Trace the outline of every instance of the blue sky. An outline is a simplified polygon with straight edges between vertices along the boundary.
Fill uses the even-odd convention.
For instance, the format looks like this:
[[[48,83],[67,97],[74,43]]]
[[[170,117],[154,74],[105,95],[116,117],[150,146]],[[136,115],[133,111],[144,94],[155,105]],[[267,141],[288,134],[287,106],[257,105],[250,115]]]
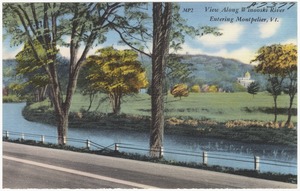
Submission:
[[[187,3],[180,3],[181,7],[181,16],[187,19],[189,24],[195,26],[214,26],[219,28],[224,35],[216,37],[212,35],[207,35],[200,37],[193,38],[189,37],[186,38],[186,43],[182,45],[183,49],[178,53],[189,54],[203,54],[236,59],[246,63],[250,63],[250,60],[254,58],[256,52],[261,46],[282,43],[280,44],[291,43],[297,44],[297,4],[288,9],[291,4],[286,5],[277,3],[276,8],[277,10],[280,6],[284,6],[279,9],[283,12],[271,12],[271,8],[267,8],[267,12],[246,12],[242,12],[241,9],[252,4],[252,2],[245,2],[241,3],[237,2],[233,2],[229,3],[225,2],[214,2],[210,3],[206,2],[191,2]],[[3,58],[13,58],[22,47],[9,47],[9,39],[6,39],[3,43]],[[113,44],[115,48],[123,49],[128,47],[117,44],[118,36],[112,33],[108,35],[108,39],[106,43],[97,47],[92,49],[89,54],[93,54],[96,49],[101,47],[108,46]],[[258,11],[267,6],[274,6],[271,2],[264,6],[261,2],[251,7],[252,11]],[[68,49],[64,47],[60,47],[61,53],[68,58]],[[223,8],[237,9],[237,12],[222,12]],[[216,12],[205,11],[209,8],[217,9],[219,10]],[[259,22],[251,22],[252,17],[254,20],[258,18]],[[190,9],[190,12],[185,12],[184,9]],[[270,21],[272,20],[269,18],[277,18],[277,20]],[[238,20],[236,19],[242,17],[243,21]],[[232,22],[228,21],[232,18]]]
[[[287,10],[285,7],[284,12],[265,12],[260,13],[256,12],[241,12],[241,8],[249,6],[253,2],[245,3],[239,3],[186,3],[182,4],[182,7],[194,7],[193,13],[185,13],[181,15],[185,17],[193,24],[197,23],[201,26],[204,25],[215,26],[221,29],[223,33],[223,36],[216,37],[209,35],[203,36],[199,38],[192,39],[185,44],[187,50],[191,53],[199,53],[211,55],[214,55],[237,59],[247,63],[255,56],[255,52],[262,46],[272,44],[297,43],[297,7],[296,5]],[[258,22],[236,21],[237,17],[241,17],[245,19],[251,18],[255,19],[259,17],[263,19],[268,19],[267,22]],[[233,18],[233,22],[225,21],[214,21],[210,17],[218,18]],[[206,12],[204,7],[211,7],[219,10],[219,12]],[[238,9],[238,12],[220,12],[227,7],[231,9]],[[277,18],[277,22],[271,21],[271,17]],[[259,4],[253,9],[258,10]],[[270,2],[268,6],[272,5]]]

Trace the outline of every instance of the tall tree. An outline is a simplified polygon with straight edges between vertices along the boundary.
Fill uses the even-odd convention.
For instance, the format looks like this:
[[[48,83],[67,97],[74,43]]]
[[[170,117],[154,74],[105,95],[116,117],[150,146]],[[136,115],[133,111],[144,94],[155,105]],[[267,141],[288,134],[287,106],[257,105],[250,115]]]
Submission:
[[[297,71],[297,47],[292,44],[280,45],[282,44],[273,44],[275,45],[265,46],[261,47],[258,51],[258,54],[255,59],[250,62],[258,62],[258,65],[254,68],[258,72],[268,75],[270,87],[269,89],[273,97],[274,103],[274,115],[275,113],[274,122],[278,121],[277,120],[277,96],[281,94],[282,89],[282,85],[284,78],[288,78],[290,81],[289,89],[290,101],[287,124],[289,125],[291,118],[291,110],[293,102],[294,97],[296,93],[297,79],[296,75]]]
[[[41,63],[37,62],[35,59],[34,55],[30,46],[28,43],[25,43],[23,49],[16,55],[16,59],[18,63],[17,68],[16,66],[17,75],[22,75],[27,80],[22,84],[25,86],[30,86],[34,87],[31,89],[33,89],[31,93],[35,96],[35,101],[43,101],[46,97],[46,91],[50,81],[49,82],[49,78],[46,73],[46,72],[42,66],[42,64],[46,63],[47,61],[45,60]],[[46,54],[44,50],[38,41],[34,41],[34,44],[36,51],[41,59],[44,59]]]
[[[138,55],[135,51],[131,50],[117,50],[112,47],[107,47],[96,51],[97,55],[93,55],[88,57],[86,63],[88,70],[88,74],[87,78],[89,82],[87,89],[99,90],[100,91],[108,94],[112,105],[112,109],[114,114],[119,114],[121,109],[121,100],[123,96],[134,93],[138,93],[140,89],[146,87],[148,83],[146,78],[145,71],[142,67],[140,62],[137,59]]]
[[[133,49],[152,58],[152,69],[151,92],[151,97],[152,119],[150,129],[150,155],[154,157],[159,157],[160,153],[159,150],[163,147],[164,127],[164,93],[166,66],[170,48],[176,51],[180,49],[180,45],[184,43],[186,35],[194,36],[208,34],[221,35],[217,28],[205,26],[198,29],[192,26],[188,26],[186,20],[180,16],[180,6],[175,3],[152,3],[152,21],[145,10],[137,11],[131,13],[132,9],[138,9],[138,6],[126,8],[127,14],[118,24],[112,24],[113,29],[117,32],[124,43]],[[124,23],[133,22],[137,23],[134,30],[123,27]],[[141,6],[146,4],[140,4]],[[152,44],[152,49],[150,48]]]
[[[288,80],[288,85],[285,89],[285,91],[289,96],[288,116],[286,123],[286,126],[292,126],[291,122],[292,112],[292,108],[295,96],[297,92],[297,46],[293,44],[285,44],[287,45],[282,45],[281,53],[279,54],[282,54],[282,59],[281,57],[282,62],[281,64],[282,68],[285,72],[285,76]]]
[[[66,144],[68,125],[68,116],[72,98],[75,90],[79,72],[82,65],[89,51],[96,41],[99,43],[105,42],[105,35],[109,28],[109,20],[113,20],[117,17],[116,12],[123,5],[120,3],[58,3],[7,3],[3,4],[3,25],[6,31],[12,37],[11,41],[12,45],[18,45],[25,42],[29,44],[35,57],[39,64],[43,66],[49,78],[51,86],[51,92],[53,96],[53,100],[55,111],[57,118],[58,144]],[[70,58],[67,87],[65,92],[62,91],[56,62],[55,63],[59,49],[58,45],[64,45],[70,48]],[[40,57],[38,51],[34,45],[35,40],[39,42],[44,50],[46,59]],[[79,54],[79,50],[83,45],[83,51]],[[70,41],[66,42],[68,36]],[[42,62],[47,59],[46,63]]]
[[[278,96],[281,95],[282,91],[282,83],[284,79],[285,78],[274,77],[270,77],[268,80],[269,84],[267,86],[267,91],[272,95],[274,103],[274,123],[277,122],[278,111],[277,102]]]
[[[165,76],[165,70],[169,52],[170,35],[170,31],[172,22],[172,3],[153,3],[153,38],[152,61],[152,84],[151,105],[152,117],[150,131],[150,155],[155,157],[159,157],[159,151],[163,145],[164,129],[164,96],[163,91]]]

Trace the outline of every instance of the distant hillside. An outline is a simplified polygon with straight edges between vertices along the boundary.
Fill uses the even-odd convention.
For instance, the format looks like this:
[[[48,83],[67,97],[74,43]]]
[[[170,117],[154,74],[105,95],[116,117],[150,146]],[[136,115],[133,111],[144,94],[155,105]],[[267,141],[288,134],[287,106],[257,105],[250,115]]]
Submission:
[[[3,82],[2,82],[4,86],[6,86],[11,83],[17,81],[16,76],[15,78],[16,72],[15,70],[17,63],[15,59],[5,59],[7,60],[2,60],[2,72]]]
[[[220,57],[204,55],[179,55],[182,57],[181,64],[187,64],[191,65],[192,70],[192,74],[191,84],[200,84],[217,85],[224,89],[232,89],[233,83],[237,82],[236,81],[237,77],[242,77],[247,71],[251,73],[251,78],[259,82],[263,90],[265,87],[267,82],[265,76],[264,76],[253,71],[254,67],[253,65],[246,64],[236,60],[232,59],[228,59]],[[151,73],[151,60],[145,56],[141,56],[140,59],[147,71],[149,73]],[[148,73],[149,78],[152,76]]]
[[[181,63],[189,65],[192,70],[191,79],[188,83],[189,85],[198,84],[202,85],[204,84],[213,85],[217,85],[222,88],[226,90],[232,90],[233,85],[236,81],[237,77],[243,76],[248,71],[250,72],[251,78],[259,82],[263,90],[266,85],[266,80],[264,76],[253,71],[253,65],[245,64],[239,61],[232,59],[228,59],[220,57],[211,56],[203,55],[180,55],[182,58]],[[3,84],[8,85],[11,81],[15,81],[17,79],[12,79],[12,77],[15,73],[15,69],[17,62],[12,59],[8,60],[3,60]],[[140,56],[139,58],[146,70],[149,81],[151,78],[151,60],[148,56]]]

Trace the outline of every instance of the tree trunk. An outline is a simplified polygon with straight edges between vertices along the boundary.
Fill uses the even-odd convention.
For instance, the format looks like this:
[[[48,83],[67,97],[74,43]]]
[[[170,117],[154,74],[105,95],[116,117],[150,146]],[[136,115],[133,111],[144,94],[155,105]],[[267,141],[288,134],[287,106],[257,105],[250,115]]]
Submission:
[[[55,4],[51,5],[48,3],[43,3],[36,9],[35,4],[31,4],[31,10],[26,15],[26,9],[22,9],[22,5],[16,6],[12,4],[9,6],[18,18],[16,22],[20,22],[28,39],[26,39],[31,47],[36,61],[40,62],[44,62],[45,58],[41,58],[34,44],[34,40],[38,40],[42,46],[46,53],[46,57],[47,63],[44,64],[45,69],[49,78],[51,102],[53,104],[57,119],[58,139],[58,144],[65,144],[68,130],[68,117],[72,98],[75,90],[80,68],[94,42],[103,29],[109,28],[107,21],[110,15],[114,14],[116,9],[122,6],[120,3],[115,3],[110,6],[108,4],[103,12],[92,16],[88,18],[85,16],[87,11],[90,11],[90,6],[86,6],[86,11],[80,11],[79,9],[69,9],[75,11],[72,17],[70,12],[70,15],[72,22],[71,26],[58,26],[58,18],[65,10],[62,11],[61,7],[57,7]],[[66,90],[66,94],[63,94],[60,85],[57,70],[57,64],[55,63],[57,52],[57,42],[61,37],[61,33],[58,34],[58,30],[62,27],[71,28],[70,34],[68,33],[71,37],[70,44],[70,59],[69,70],[67,74],[69,77],[68,85]],[[81,43],[85,45],[80,57],[78,51]],[[37,16],[42,18],[37,18],[36,10],[42,13]],[[91,21],[94,28],[90,29]],[[93,21],[96,16],[98,17],[97,21]],[[69,6],[73,6],[77,7],[76,3]],[[35,21],[36,25],[30,23]],[[34,18],[27,18],[29,16]],[[88,21],[82,21],[86,19]],[[80,59],[76,61],[78,57]]]
[[[95,97],[95,94],[93,93],[89,93],[89,105],[87,111],[89,111],[91,107]]]
[[[286,123],[285,126],[289,127],[291,124],[292,110],[293,102],[295,95],[297,92],[297,78],[293,76],[290,77],[289,94],[290,100],[289,104],[288,113],[288,118]]]
[[[289,126],[291,122],[292,112],[292,107],[295,93],[294,95],[290,95],[290,101],[288,111],[288,118],[286,122],[286,126]]]
[[[117,114],[116,115],[120,114],[121,108],[121,95],[118,95],[118,93],[112,93],[111,95],[110,93],[110,98],[112,105],[113,114]]]
[[[47,85],[43,87],[42,90],[41,94],[42,98],[42,102],[43,101],[46,99],[46,94],[48,87],[48,85]]]
[[[152,117],[150,131],[150,156],[158,158],[161,157],[160,151],[163,146],[164,130],[164,97],[163,92],[165,69],[168,55],[169,51],[169,39],[171,23],[172,9],[172,3],[153,3],[153,41],[152,64],[152,90],[151,97]]]
[[[274,102],[274,123],[278,122],[277,121],[277,95],[275,95],[273,96]]]
[[[58,124],[57,124],[58,140],[58,144],[61,145],[65,145],[67,142],[68,123],[68,114],[63,114],[58,116],[57,115]]]
[[[34,102],[39,102],[40,101],[39,97],[40,93],[39,95],[39,89],[34,89],[34,94],[33,92],[34,96]]]

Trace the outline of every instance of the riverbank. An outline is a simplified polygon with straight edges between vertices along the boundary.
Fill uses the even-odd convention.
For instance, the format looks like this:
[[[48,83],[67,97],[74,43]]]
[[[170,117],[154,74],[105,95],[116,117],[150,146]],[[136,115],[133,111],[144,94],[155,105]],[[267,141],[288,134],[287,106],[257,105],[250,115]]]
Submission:
[[[19,97],[15,95],[10,95],[8,96],[3,96],[2,98],[2,102],[5,103],[20,103],[25,101]]]
[[[236,120],[224,122],[218,122],[211,120],[203,120],[188,118],[184,118],[168,117],[165,122],[165,133],[172,134],[178,134],[196,137],[217,138],[237,141],[249,143],[260,143],[286,145],[296,147],[297,145],[297,132],[294,127],[288,128],[284,127],[282,123],[277,123],[257,121]],[[128,115],[124,114],[118,115],[110,115],[99,112],[71,112],[69,119],[69,128],[90,128],[113,129],[121,129],[123,130],[149,132],[150,120],[151,120],[149,116],[137,115]],[[31,121],[54,125],[56,124],[55,115],[52,109],[46,106],[36,107],[27,106],[23,109],[22,113],[25,119]]]

